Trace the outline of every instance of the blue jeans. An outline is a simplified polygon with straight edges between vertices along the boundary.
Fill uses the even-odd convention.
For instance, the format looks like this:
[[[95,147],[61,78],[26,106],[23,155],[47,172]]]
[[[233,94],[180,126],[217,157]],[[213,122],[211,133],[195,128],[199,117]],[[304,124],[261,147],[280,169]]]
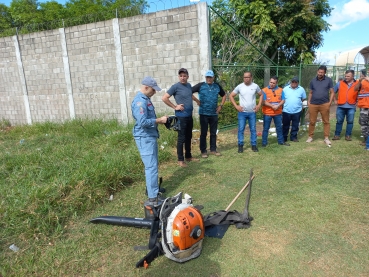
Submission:
[[[336,122],[335,136],[340,136],[342,130],[343,124],[346,115],[346,117],[347,124],[345,136],[351,136],[353,127],[354,119],[356,108],[347,108],[337,107],[336,114],[337,124]]]
[[[279,115],[273,115],[275,116],[264,115],[263,118],[263,126],[262,141],[262,145],[267,145],[268,143],[268,135],[270,127],[272,120],[273,119],[276,129],[278,143],[283,145],[284,141],[282,129],[282,114]]]
[[[178,131],[177,147],[177,151],[178,161],[184,161],[184,158],[192,158],[191,151],[192,130],[193,128],[193,118],[192,116],[190,117],[178,117],[179,122],[181,130]],[[183,148],[183,144],[185,147],[185,154],[184,156]]]
[[[201,128],[200,139],[200,149],[201,153],[207,153],[207,145],[206,140],[208,129],[209,126],[210,128],[210,150],[211,152],[215,152],[217,148],[216,145],[216,139],[217,135],[216,135],[218,123],[218,115],[213,116],[201,115],[200,113],[200,124]]]
[[[250,141],[252,146],[256,146],[257,142],[256,123],[256,113],[254,112],[238,112],[238,145],[244,145],[244,132],[247,120],[248,120],[250,132]]]
[[[158,178],[158,145],[156,137],[134,137],[135,141],[141,156],[141,158],[145,168],[145,175],[147,192],[149,198],[156,198],[159,191]]]
[[[282,115],[283,129],[283,133],[284,141],[287,141],[288,139],[288,135],[290,127],[291,125],[290,140],[292,141],[295,139],[297,139],[297,135],[299,130],[299,125],[301,112],[290,114],[292,113],[287,113],[283,112]],[[291,123],[292,121],[292,125]]]
[[[366,149],[369,150],[369,135],[366,140]]]

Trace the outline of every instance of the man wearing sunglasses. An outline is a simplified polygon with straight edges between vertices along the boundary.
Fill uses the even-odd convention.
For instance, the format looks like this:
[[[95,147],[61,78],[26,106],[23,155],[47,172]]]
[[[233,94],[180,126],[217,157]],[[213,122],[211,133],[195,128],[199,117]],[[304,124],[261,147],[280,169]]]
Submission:
[[[263,114],[263,122],[262,143],[262,147],[266,147],[268,143],[268,137],[270,125],[273,119],[276,129],[278,145],[291,146],[284,141],[283,133],[282,128],[282,108],[285,101],[284,93],[282,88],[278,87],[278,76],[274,76],[270,78],[269,85],[262,89],[263,95],[263,106],[262,110]]]

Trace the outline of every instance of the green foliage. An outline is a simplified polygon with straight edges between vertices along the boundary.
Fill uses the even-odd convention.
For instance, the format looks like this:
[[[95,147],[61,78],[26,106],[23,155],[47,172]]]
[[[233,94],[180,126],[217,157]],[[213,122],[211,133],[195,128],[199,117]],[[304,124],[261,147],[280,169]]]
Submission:
[[[115,120],[108,121],[98,120],[74,120],[61,124],[49,122],[35,124],[31,126],[18,126],[6,131],[0,132],[0,195],[7,195],[0,200],[0,246],[15,239],[30,239],[36,236],[39,238],[58,235],[62,232],[64,225],[71,217],[90,209],[109,198],[109,195],[125,189],[135,182],[144,180],[143,166],[133,138],[131,126],[122,126]],[[159,150],[159,161],[165,161],[172,155],[170,149],[174,144],[176,133],[160,127],[162,136],[158,143],[167,146]]]
[[[5,130],[10,127],[11,127],[11,124],[9,120],[2,118],[4,119],[0,120],[0,130],[4,131]]]
[[[11,16],[15,26],[19,26],[27,24],[39,23],[43,22],[42,14],[40,10],[37,8],[39,8],[39,4],[34,0],[13,0],[10,5],[10,9]]]
[[[7,36],[15,34],[15,27],[17,27],[19,33],[24,34],[26,33],[72,26],[94,22],[109,20],[116,17],[120,18],[142,14],[148,7],[146,0],[118,0],[114,1],[102,0],[68,0],[64,6],[53,0],[44,3],[40,3],[35,0],[12,0],[10,7],[0,4],[0,13],[3,17],[0,17],[0,36]]]
[[[223,18],[232,24],[237,31],[244,35],[262,51],[276,63],[278,51],[280,51],[279,64],[284,65],[298,64],[301,60],[306,64],[314,62],[314,50],[321,46],[323,42],[322,32],[329,31],[329,25],[323,18],[330,15],[331,9],[327,0],[309,1],[302,0],[294,1],[258,0],[251,0],[247,1],[239,0],[215,0],[212,5]],[[228,61],[227,64],[233,64],[237,62],[244,61],[249,64],[259,60],[262,56],[258,56],[255,51],[251,51],[252,55],[248,56],[245,50],[242,46],[237,46],[237,40],[242,41],[241,37],[232,36],[229,43],[223,41],[235,31],[228,28],[224,24],[218,23],[219,19],[214,18],[211,24],[212,32],[212,43],[215,48],[213,53],[222,59]],[[227,43],[227,47],[223,46]]]
[[[9,9],[6,5],[2,4],[0,4],[0,32],[4,32],[3,31],[12,27],[12,20],[11,15],[9,11]]]
[[[237,124],[238,119],[237,118],[237,111],[234,107],[231,102],[225,102],[221,111],[218,117],[218,123],[220,127],[225,127],[229,125]]]

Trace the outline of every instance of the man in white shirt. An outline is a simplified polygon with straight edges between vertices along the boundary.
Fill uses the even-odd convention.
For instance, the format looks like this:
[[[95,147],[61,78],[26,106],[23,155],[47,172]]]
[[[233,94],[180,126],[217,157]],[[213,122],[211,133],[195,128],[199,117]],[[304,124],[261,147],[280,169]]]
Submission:
[[[250,140],[252,151],[258,152],[257,144],[256,121],[256,114],[260,108],[263,98],[260,87],[252,81],[252,73],[248,71],[245,71],[243,77],[244,82],[238,85],[230,95],[230,100],[235,108],[238,112],[238,153],[242,153],[244,144],[244,132],[247,120],[248,121],[250,130]],[[259,103],[260,104],[256,105],[256,97],[257,93],[260,97]],[[234,97],[239,94],[239,104],[235,101]]]

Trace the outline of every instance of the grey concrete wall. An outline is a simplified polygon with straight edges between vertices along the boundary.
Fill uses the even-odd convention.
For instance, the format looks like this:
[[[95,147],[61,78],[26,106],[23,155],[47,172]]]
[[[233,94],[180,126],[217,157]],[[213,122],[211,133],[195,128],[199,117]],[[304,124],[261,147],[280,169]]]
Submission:
[[[173,84],[178,81],[177,74],[179,68],[184,67],[189,70],[189,82],[193,85],[203,80],[204,72],[210,68],[210,54],[209,31],[206,2],[199,4],[127,18],[110,20],[62,29],[4,38],[0,38],[0,117],[9,120],[13,124],[20,124],[47,121],[63,121],[75,118],[116,118],[125,124],[131,121],[130,104],[144,76],[153,76],[164,90],[152,98],[158,113],[174,114],[161,100],[161,95]]]

